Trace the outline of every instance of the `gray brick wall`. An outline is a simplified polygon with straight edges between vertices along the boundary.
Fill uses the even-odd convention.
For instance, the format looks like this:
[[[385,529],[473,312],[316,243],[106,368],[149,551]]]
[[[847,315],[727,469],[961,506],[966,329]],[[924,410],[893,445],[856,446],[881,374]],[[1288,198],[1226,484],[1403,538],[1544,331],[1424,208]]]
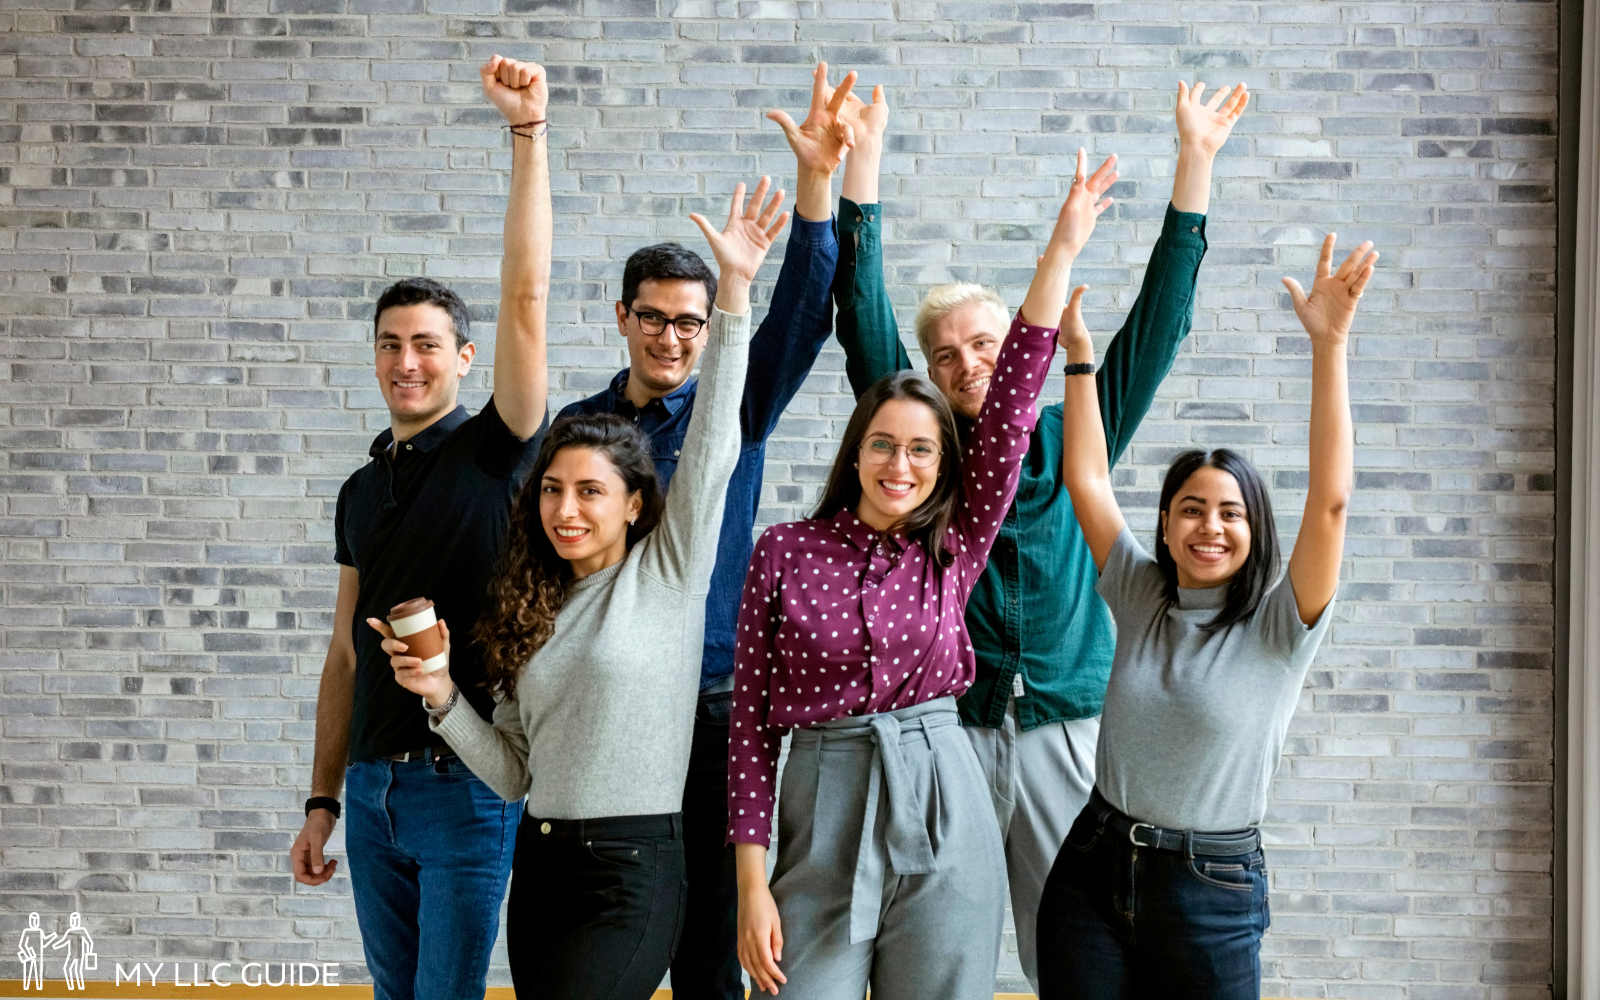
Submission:
[[[1275,788],[1269,825],[1274,919],[1263,956],[1269,994],[1373,1000],[1514,1000],[1548,996],[1551,973],[1555,6],[1552,2],[1133,4],[824,0],[8,0],[0,4],[0,552],[0,935],[15,934],[31,909],[51,920],[80,909],[107,959],[325,960],[362,974],[346,883],[310,892],[291,885],[286,856],[308,780],[315,691],[333,599],[330,519],[336,490],[386,419],[370,373],[369,302],[395,276],[424,273],[455,283],[490,332],[507,147],[478,91],[475,64],[497,50],[550,67],[558,251],[551,356],[558,404],[594,390],[624,359],[610,316],[625,253],[656,237],[700,243],[686,213],[717,208],[736,179],[793,169],[765,107],[802,108],[810,65],[820,57],[888,86],[895,111],[884,186],[891,276],[903,321],[927,284],[958,277],[995,283],[1018,302],[1079,144],[1123,157],[1118,199],[1080,264],[1095,329],[1110,332],[1131,300],[1170,185],[1175,80],[1248,81],[1256,97],[1220,162],[1195,329],[1116,480],[1145,534],[1164,461],[1189,443],[1243,445],[1270,474],[1289,537],[1304,487],[1309,357],[1277,277],[1308,274],[1323,229],[1376,240],[1385,256],[1360,318],[1352,368],[1360,469],[1343,598],[1331,640],[1311,672]],[[840,353],[830,347],[777,432],[767,468],[765,521],[805,512],[848,411]],[[1009,940],[999,987],[1021,985]],[[483,363],[465,396],[476,407],[488,393]],[[0,977],[21,975],[1,948]]]

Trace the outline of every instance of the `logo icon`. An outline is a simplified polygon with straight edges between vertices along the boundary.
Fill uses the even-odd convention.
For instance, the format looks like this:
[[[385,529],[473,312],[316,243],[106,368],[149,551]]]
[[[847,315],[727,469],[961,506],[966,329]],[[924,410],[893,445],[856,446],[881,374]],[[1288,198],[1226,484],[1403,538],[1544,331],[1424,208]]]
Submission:
[[[98,960],[92,938],[87,929],[82,926],[80,913],[70,913],[67,929],[47,934],[41,925],[37,911],[29,913],[28,924],[23,930],[18,942],[17,955],[23,970],[23,990],[43,990],[46,950],[66,951],[63,961],[63,977],[69,991],[86,990],[84,972],[97,970]]]

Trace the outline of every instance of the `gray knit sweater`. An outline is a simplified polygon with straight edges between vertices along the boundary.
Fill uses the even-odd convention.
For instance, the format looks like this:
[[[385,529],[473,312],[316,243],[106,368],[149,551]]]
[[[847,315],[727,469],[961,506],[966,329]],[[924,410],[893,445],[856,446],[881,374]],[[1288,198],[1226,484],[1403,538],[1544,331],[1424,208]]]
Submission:
[[[736,316],[714,309],[696,404],[661,522],[618,563],[571,584],[550,639],[519,672],[515,696],[498,702],[491,725],[461,703],[436,724],[437,731],[483,781],[509,802],[527,795],[527,814],[544,818],[577,819],[677,812],[681,807],[698,688],[706,596],[717,550],[726,490],[740,451],[740,405],[748,362],[749,315]]]

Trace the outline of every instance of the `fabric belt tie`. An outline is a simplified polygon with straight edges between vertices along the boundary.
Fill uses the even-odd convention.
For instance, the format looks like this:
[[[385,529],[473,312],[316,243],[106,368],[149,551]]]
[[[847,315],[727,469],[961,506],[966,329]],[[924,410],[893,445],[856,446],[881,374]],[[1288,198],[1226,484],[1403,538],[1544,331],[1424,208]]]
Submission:
[[[881,913],[884,876],[883,855],[875,849],[874,838],[880,794],[886,792],[889,805],[884,827],[889,869],[896,875],[926,874],[934,871],[934,858],[920,794],[911,781],[901,749],[901,721],[888,713],[871,716],[869,729],[874,746],[851,895],[849,935],[851,945],[875,938]]]

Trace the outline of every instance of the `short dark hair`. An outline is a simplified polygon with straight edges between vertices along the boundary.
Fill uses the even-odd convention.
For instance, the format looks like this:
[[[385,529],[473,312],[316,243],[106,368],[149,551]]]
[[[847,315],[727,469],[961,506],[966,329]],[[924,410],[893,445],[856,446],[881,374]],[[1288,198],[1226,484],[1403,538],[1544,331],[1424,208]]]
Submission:
[[[439,307],[449,315],[458,350],[470,342],[470,322],[466,305],[458,295],[442,283],[423,277],[408,277],[393,283],[381,293],[377,301],[373,317],[374,333],[376,337],[381,316],[386,309],[426,303]]]
[[[1167,470],[1160,496],[1159,511],[1170,519],[1170,507],[1179,489],[1199,468],[1210,467],[1228,473],[1237,481],[1245,507],[1245,518],[1251,534],[1250,550],[1238,572],[1228,581],[1225,602],[1215,617],[1201,627],[1208,632],[1220,631],[1253,615],[1276,575],[1279,557],[1275,520],[1264,481],[1253,465],[1241,455],[1229,449],[1221,448],[1212,450],[1189,450],[1177,456]],[[1176,603],[1178,596],[1178,582],[1175,562],[1164,539],[1165,532],[1158,519],[1155,558],[1164,578],[1166,601]]]
[[[701,282],[706,290],[708,310],[716,298],[717,278],[700,255],[674,242],[666,242],[640,248],[630,255],[624,267],[621,303],[631,309],[641,283],[648,280],[684,280]]]
[[[883,404],[892,399],[906,399],[922,403],[932,410],[940,429],[940,455],[938,476],[931,494],[896,527],[922,545],[929,558],[944,566],[950,565],[955,555],[945,550],[944,541],[960,487],[962,450],[955,421],[949,402],[933,382],[921,373],[905,370],[881,377],[858,398],[813,518],[829,518],[843,510],[855,511],[861,500],[861,482],[858,467],[860,448],[873,418]]]
[[[517,677],[523,666],[553,635],[555,620],[564,603],[572,575],[571,564],[557,554],[542,524],[540,504],[542,478],[558,453],[568,447],[587,447],[603,453],[613,465],[629,493],[640,493],[641,511],[625,535],[629,549],[658,525],[664,508],[664,496],[645,434],[630,420],[610,413],[589,415],[577,414],[557,419],[546,434],[534,466],[520,490],[510,514],[506,546],[490,588],[490,606],[480,618],[474,633],[484,652],[485,677],[492,690],[514,696]]]

